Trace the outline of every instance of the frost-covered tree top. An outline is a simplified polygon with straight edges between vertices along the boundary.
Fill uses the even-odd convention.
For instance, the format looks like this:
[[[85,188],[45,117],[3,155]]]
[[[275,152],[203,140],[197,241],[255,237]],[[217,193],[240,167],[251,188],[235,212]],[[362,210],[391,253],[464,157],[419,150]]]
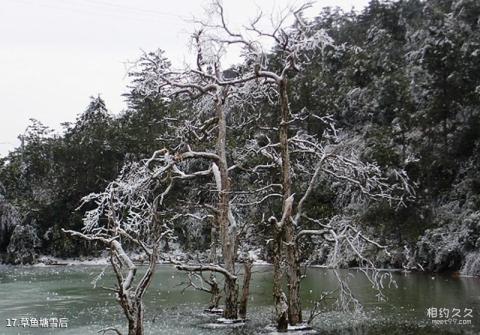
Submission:
[[[106,107],[105,102],[100,96],[94,97],[90,97],[90,101],[87,108],[83,113],[78,116],[76,121],[75,126],[76,131],[80,131],[91,127],[96,124],[101,124],[109,121],[110,117],[109,113]]]
[[[148,240],[163,226],[158,216],[160,212],[159,206],[163,201],[158,190],[166,168],[165,166],[156,166],[150,161],[144,161],[127,163],[122,169],[117,179],[108,184],[104,191],[85,196],[82,200],[82,206],[94,204],[95,208],[85,212],[83,232],[97,236],[110,236],[122,232],[143,240]]]

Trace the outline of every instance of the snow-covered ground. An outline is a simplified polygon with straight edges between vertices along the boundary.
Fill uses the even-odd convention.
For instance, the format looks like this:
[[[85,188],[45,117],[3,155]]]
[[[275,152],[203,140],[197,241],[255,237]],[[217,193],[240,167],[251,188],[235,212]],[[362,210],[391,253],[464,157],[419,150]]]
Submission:
[[[86,258],[79,259],[81,258],[61,258],[50,256],[46,256],[44,255],[39,257],[38,262],[34,266],[62,265],[72,266],[75,265],[105,265],[109,263],[108,258],[104,257],[93,258],[93,257]]]
[[[44,255],[43,255],[38,258],[38,262],[34,266],[64,265],[66,266],[85,265],[105,265],[109,264],[109,260],[107,256],[103,257],[92,257],[70,258],[62,258]],[[171,264],[170,260],[181,261],[187,261],[189,258],[186,253],[177,250],[170,253],[163,253],[160,258],[158,264]],[[134,262],[141,264],[146,263],[146,258],[144,254],[134,253],[128,254]],[[256,259],[253,264],[259,266],[270,265],[270,263],[260,259]]]
[[[289,333],[297,335],[315,334],[319,334],[318,333],[317,331],[312,329],[312,327],[305,323],[304,323],[294,326],[288,325],[287,334]],[[277,335],[286,334],[285,332],[279,333],[281,332],[277,332],[274,326],[267,326],[266,329],[267,330],[269,335]]]

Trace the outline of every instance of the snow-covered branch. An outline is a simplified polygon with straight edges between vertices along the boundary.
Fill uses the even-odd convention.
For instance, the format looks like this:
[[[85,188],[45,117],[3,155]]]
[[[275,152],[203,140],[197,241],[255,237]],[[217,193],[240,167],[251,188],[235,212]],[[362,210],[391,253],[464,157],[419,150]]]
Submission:
[[[177,264],[176,266],[179,270],[191,272],[214,272],[219,273],[227,277],[232,280],[236,280],[237,276],[229,272],[229,271],[222,267],[218,265],[209,264],[207,265],[201,264],[195,265],[181,264]]]

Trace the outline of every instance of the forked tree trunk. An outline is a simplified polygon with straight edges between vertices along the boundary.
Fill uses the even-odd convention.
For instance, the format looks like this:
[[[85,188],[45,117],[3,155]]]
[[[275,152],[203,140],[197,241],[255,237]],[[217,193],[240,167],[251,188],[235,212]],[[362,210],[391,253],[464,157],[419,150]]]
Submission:
[[[131,307],[131,308],[130,312],[133,317],[130,319],[128,319],[128,335],[143,335],[144,333],[144,326],[143,324],[144,320],[143,309],[144,307],[142,302],[140,301],[136,301]]]
[[[115,257],[119,257],[112,254],[111,261],[113,267],[117,278],[118,285],[118,289],[117,293],[119,302],[123,310],[128,322],[128,335],[144,335],[144,310],[143,297],[152,280],[156,267],[158,250],[155,246],[149,258],[149,265],[145,273],[136,286],[132,287],[130,283],[126,288],[126,280],[130,280],[132,283],[136,273],[136,269],[130,259],[125,260],[126,254],[123,255],[123,266],[127,260],[129,264],[130,273],[124,278],[120,273],[121,269]],[[118,246],[114,249],[120,250],[120,253],[124,253],[120,246]]]

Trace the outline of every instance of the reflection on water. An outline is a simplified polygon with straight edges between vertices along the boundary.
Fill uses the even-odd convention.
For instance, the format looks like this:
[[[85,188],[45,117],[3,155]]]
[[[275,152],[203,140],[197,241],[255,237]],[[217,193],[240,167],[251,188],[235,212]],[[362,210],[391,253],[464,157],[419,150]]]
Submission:
[[[368,282],[358,270],[344,271],[341,275],[350,277],[350,286],[364,307],[364,315],[354,315],[332,311],[325,312],[315,320],[314,328],[320,334],[350,334],[355,335],[406,334],[480,334],[480,278],[457,278],[437,275],[392,273],[398,287],[386,289],[387,302],[378,302]],[[71,266],[65,267],[0,267],[0,334],[94,334],[103,327],[112,325],[125,326],[122,312],[111,293],[99,287],[114,284],[113,274],[107,273],[97,284],[97,288],[93,288],[92,281],[103,269],[99,266]],[[209,298],[203,293],[189,289],[182,293],[184,286],[178,284],[185,280],[184,274],[177,271],[171,266],[160,266],[145,299],[146,309],[146,334],[219,334],[240,335],[266,333],[266,327],[273,319],[271,276],[270,266],[255,266],[251,287],[251,300],[249,304],[249,321],[244,327],[213,329],[206,326],[213,320],[211,316],[200,313]],[[310,268],[302,287],[304,306],[307,311],[323,291],[335,289],[337,284],[333,270]],[[68,329],[54,329],[8,328],[6,320],[21,317],[46,318],[68,318]],[[472,309],[471,325],[432,326],[432,319],[426,314],[429,308],[446,311],[460,310],[462,315],[468,309]]]

